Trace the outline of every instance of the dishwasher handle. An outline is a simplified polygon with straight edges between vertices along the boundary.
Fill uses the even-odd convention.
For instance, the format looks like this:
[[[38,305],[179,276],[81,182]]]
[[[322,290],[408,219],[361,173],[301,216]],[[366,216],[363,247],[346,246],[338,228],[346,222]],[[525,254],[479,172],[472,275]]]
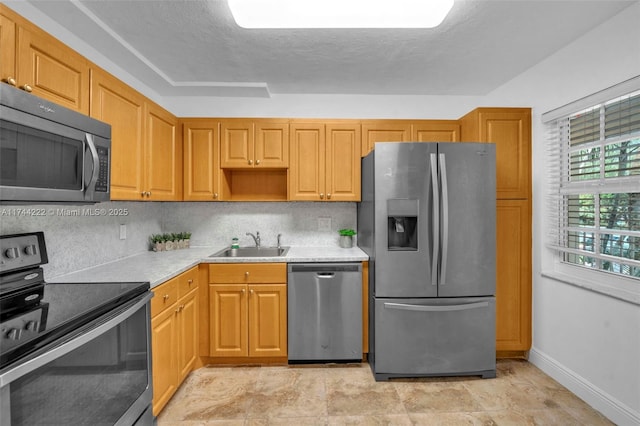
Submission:
[[[323,279],[332,278],[336,277],[335,276],[335,272],[316,272],[316,277]]]

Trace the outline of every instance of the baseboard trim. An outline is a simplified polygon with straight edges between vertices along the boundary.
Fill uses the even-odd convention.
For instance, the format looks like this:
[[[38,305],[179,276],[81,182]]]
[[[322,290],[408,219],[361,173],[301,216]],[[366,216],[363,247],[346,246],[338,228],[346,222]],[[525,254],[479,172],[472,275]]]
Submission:
[[[534,347],[529,351],[529,361],[575,394],[597,410],[613,422],[620,426],[631,426],[640,425],[640,412],[636,411],[597,387],[571,370],[567,368],[548,355],[538,350]]]

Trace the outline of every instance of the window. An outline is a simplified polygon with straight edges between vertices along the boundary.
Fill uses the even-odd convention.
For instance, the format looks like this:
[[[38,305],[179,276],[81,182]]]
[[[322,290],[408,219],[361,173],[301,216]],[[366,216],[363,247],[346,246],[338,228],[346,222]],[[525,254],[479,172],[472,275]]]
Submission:
[[[604,100],[584,108],[584,100],[580,110],[568,113],[566,106],[562,116],[547,121],[550,174],[549,212],[551,221],[550,246],[559,252],[561,262],[594,270],[603,271],[640,280],[640,90]]]

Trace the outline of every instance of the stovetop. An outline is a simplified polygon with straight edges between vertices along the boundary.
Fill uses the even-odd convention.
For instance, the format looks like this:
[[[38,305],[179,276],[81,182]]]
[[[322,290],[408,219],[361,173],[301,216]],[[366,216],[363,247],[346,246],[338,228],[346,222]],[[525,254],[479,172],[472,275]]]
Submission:
[[[149,291],[149,282],[60,283],[46,283],[41,265],[48,262],[43,232],[28,233],[0,236],[0,370],[45,346],[53,343],[126,303]]]

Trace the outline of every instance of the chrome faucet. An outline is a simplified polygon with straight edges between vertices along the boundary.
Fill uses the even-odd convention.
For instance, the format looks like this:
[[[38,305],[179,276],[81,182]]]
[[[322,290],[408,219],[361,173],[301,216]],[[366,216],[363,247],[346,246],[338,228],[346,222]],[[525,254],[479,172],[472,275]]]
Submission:
[[[247,236],[251,236],[253,238],[257,248],[260,248],[261,244],[260,239],[260,233],[256,231],[256,235],[248,232],[246,234]]]
[[[277,234],[277,248],[280,249],[281,245],[281,238],[282,234],[278,233],[280,234]]]

